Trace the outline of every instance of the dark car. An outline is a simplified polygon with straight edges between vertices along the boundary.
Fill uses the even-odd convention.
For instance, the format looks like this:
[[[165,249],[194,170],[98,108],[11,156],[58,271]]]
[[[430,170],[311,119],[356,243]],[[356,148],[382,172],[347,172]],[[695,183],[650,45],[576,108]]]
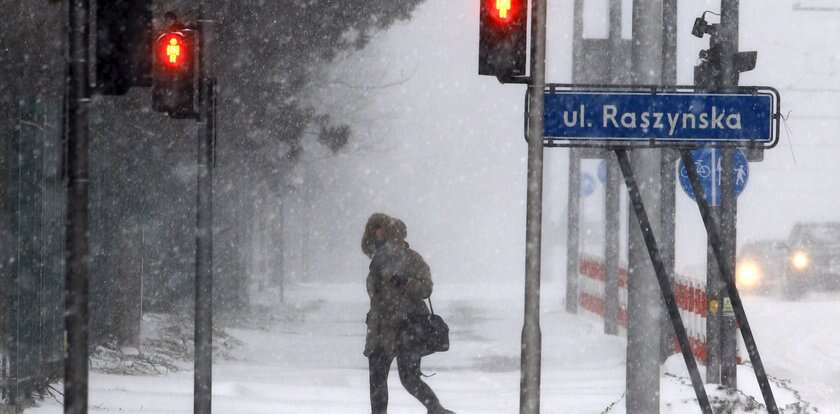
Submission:
[[[782,281],[782,292],[785,297],[793,299],[801,296],[808,291],[834,289],[840,287],[840,222],[823,222],[819,223],[798,223],[793,227],[788,240],[789,252]]]
[[[788,259],[789,252],[787,243],[782,240],[763,240],[746,243],[739,248],[736,272],[736,283],[740,291],[747,293],[767,294],[776,292],[780,289],[785,265]]]

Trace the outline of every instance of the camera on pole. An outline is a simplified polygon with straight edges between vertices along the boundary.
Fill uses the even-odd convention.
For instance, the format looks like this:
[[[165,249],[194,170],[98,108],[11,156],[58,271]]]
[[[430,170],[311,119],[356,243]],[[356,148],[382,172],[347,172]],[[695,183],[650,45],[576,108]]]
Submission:
[[[700,64],[695,67],[694,77],[696,86],[702,89],[712,91],[720,90],[727,86],[738,85],[740,72],[752,71],[756,67],[757,52],[753,51],[745,52],[733,52],[731,56],[726,56],[720,36],[720,25],[707,23],[705,17],[708,12],[704,12],[702,16],[696,19],[691,34],[702,39],[706,34],[710,35],[710,48],[699,52]],[[729,75],[731,79],[724,79],[723,62],[727,58],[732,58],[732,70]]]
[[[153,110],[166,113],[175,118],[198,118],[196,93],[198,89],[199,73],[199,49],[197,31],[174,22],[167,29],[157,34],[154,41],[152,88]]]
[[[150,0],[114,0],[96,2],[96,90],[105,95],[124,95],[130,87],[151,85],[151,77],[152,12]]]
[[[526,76],[528,1],[524,0],[481,0],[480,13],[479,66],[479,75],[486,75],[495,76],[503,83],[513,81],[518,77]]]

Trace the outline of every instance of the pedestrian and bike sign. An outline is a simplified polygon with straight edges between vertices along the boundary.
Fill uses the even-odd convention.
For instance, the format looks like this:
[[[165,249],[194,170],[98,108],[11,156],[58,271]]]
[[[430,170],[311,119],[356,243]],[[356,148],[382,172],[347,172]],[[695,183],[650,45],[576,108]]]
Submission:
[[[774,90],[767,88],[742,88],[736,93],[706,93],[683,88],[675,88],[668,91],[617,89],[583,89],[553,85],[545,89],[544,139],[551,146],[583,146],[596,144],[602,146],[653,145],[702,145],[717,144],[770,148],[778,141],[779,96]]]
[[[703,187],[705,197],[710,206],[719,206],[722,197],[723,151],[716,148],[705,148],[692,151],[693,166]],[[746,187],[749,176],[749,164],[743,152],[737,149],[734,153],[732,177],[736,196],[740,195]],[[685,192],[690,198],[695,199],[695,194],[685,165],[681,159],[678,168],[678,175],[681,186]]]

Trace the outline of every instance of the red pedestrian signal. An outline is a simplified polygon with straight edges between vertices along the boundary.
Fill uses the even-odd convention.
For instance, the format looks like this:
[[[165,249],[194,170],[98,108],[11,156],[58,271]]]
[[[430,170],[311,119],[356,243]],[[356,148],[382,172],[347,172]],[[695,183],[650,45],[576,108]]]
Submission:
[[[510,15],[511,5],[511,0],[495,0],[495,6],[497,13],[497,18],[501,20],[508,20]]]
[[[189,52],[191,47],[188,43],[187,39],[182,32],[170,32],[159,36],[156,48],[159,55],[157,61],[170,69],[175,70],[189,69]]]
[[[181,43],[179,39],[175,37],[171,37],[167,43],[166,52],[167,58],[167,63],[171,65],[176,65],[180,63],[178,60],[181,55]]]
[[[495,76],[503,82],[509,81],[518,76],[525,76],[526,72],[527,20],[527,0],[481,0],[480,22],[479,59],[479,74]]]
[[[196,101],[195,94],[197,90],[198,74],[196,62],[198,61],[198,48],[196,42],[196,31],[190,29],[172,30],[157,35],[154,45],[153,80],[152,90],[153,102],[153,109],[160,112],[165,112],[175,118],[189,118],[197,116]]]

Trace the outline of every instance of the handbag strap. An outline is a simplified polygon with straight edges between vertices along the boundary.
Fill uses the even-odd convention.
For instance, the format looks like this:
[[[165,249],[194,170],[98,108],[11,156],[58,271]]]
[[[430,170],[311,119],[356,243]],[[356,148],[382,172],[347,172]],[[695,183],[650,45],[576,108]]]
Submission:
[[[431,313],[433,316],[435,313],[432,304],[431,297],[430,297],[426,299],[428,300]]]

